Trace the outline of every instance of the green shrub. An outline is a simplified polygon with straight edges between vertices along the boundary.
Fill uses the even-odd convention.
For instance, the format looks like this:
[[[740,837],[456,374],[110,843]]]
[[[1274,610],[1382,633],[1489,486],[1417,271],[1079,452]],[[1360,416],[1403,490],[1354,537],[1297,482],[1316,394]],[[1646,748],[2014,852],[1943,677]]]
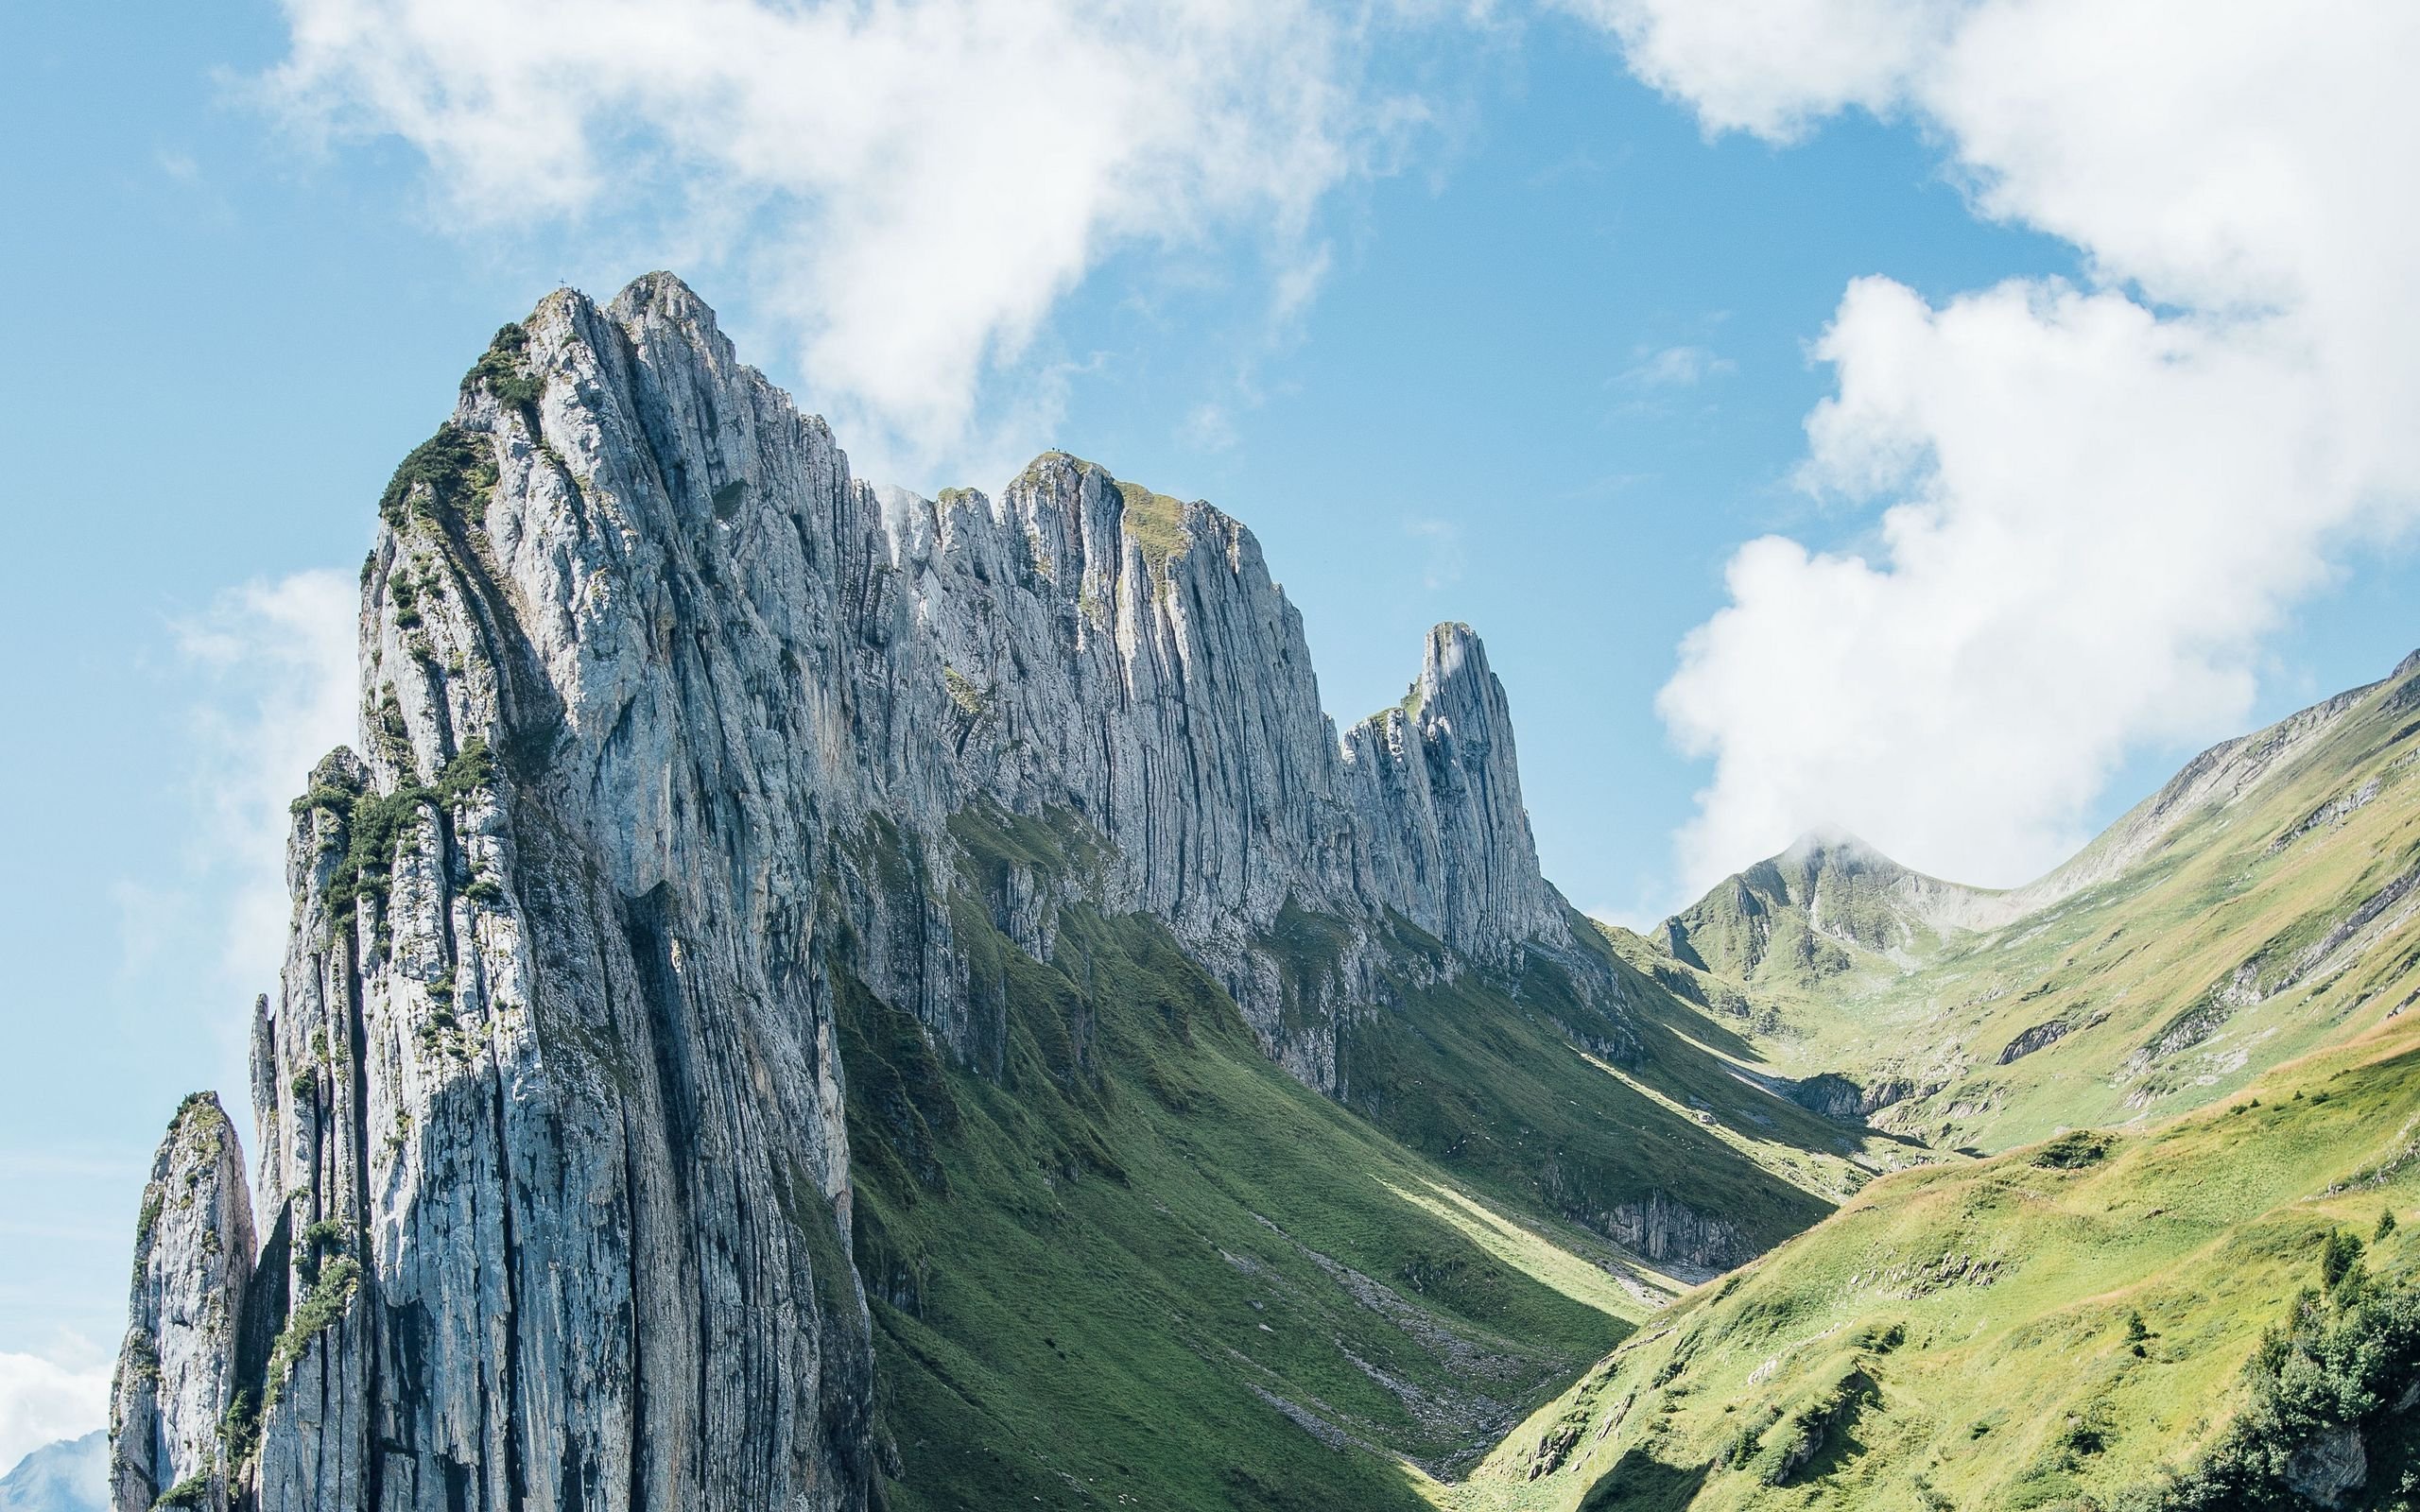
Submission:
[[[462,385],[465,389],[483,385],[503,404],[510,405],[534,404],[542,395],[543,386],[527,369],[527,330],[518,323],[510,323],[499,329],[487,351],[465,377]]]
[[[497,472],[483,438],[448,421],[403,460],[381,495],[379,516],[390,526],[402,526],[411,511],[439,521],[456,513],[493,486]]]
[[[289,1314],[285,1327],[272,1347],[268,1370],[268,1405],[273,1407],[281,1398],[285,1381],[313,1338],[338,1321],[360,1286],[360,1266],[351,1255],[340,1255],[327,1263]]]
[[[221,1418],[220,1435],[226,1450],[231,1477],[239,1473],[257,1452],[261,1426],[259,1399],[250,1387],[242,1387],[236,1391]]]
[[[211,1503],[212,1480],[206,1471],[184,1478],[160,1496],[153,1503],[154,1510],[175,1508],[205,1508]]]
[[[2190,1469],[2130,1490],[2116,1503],[2125,1512],[2218,1512],[2308,1505],[2288,1482],[2297,1453],[2326,1436],[2356,1429],[2370,1447],[2368,1485],[2386,1489],[2412,1471],[2411,1436],[2392,1431],[2395,1401],[2420,1369],[2420,1291],[2406,1277],[2394,1284],[2359,1285],[2358,1240],[2350,1247],[2330,1244],[2328,1252],[2342,1257],[2332,1299],[2308,1291],[2293,1303],[2286,1326],[2270,1330],[2243,1371],[2252,1402]]]
[[[2105,1159],[2115,1142],[2111,1135],[2098,1131],[2079,1130],[2050,1141],[2034,1153],[2030,1163],[2039,1169],[2075,1170],[2091,1166]]]
[[[323,1219],[306,1226],[295,1241],[294,1264],[305,1287],[317,1283],[328,1258],[345,1253],[348,1247],[347,1227],[337,1219]]]

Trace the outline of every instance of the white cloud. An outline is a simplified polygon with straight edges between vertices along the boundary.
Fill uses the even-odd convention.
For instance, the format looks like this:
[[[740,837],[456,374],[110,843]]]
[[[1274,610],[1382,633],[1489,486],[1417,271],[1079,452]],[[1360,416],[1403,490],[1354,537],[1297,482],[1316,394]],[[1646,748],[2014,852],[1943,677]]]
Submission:
[[[332,748],[356,738],[358,590],[351,575],[322,568],[220,593],[204,612],[173,627],[180,662],[193,681],[192,744],[184,758],[203,839],[184,877],[165,886],[148,883],[126,892],[130,911],[161,909],[214,922],[221,941],[220,970],[229,988],[248,1007],[251,992],[273,990],[291,909],[283,871],[291,800],[303,790],[310,768]]]
[[[1233,449],[1240,438],[1236,425],[1225,406],[1214,402],[1206,402],[1195,406],[1178,432],[1181,438],[1200,451],[1219,452]]]
[[[1631,70],[1642,80],[1690,104],[1710,132],[1741,129],[1776,140],[1793,140],[1823,116],[1851,104],[1885,111],[1922,58],[1935,50],[1948,16],[1961,8],[1951,0],[1732,0],[1717,5],[1682,0],[1560,0],[1562,9],[1604,26],[1621,40]]]
[[[453,212],[473,223],[585,222],[654,206],[666,238],[709,249],[744,236],[764,306],[793,325],[815,403],[851,425],[860,447],[947,452],[969,424],[983,371],[1018,356],[1057,300],[1114,248],[1139,243],[1184,247],[1235,230],[1263,241],[1280,313],[1315,290],[1328,255],[1306,232],[1313,207],[1407,112],[1359,92],[1360,24],[1315,0],[894,0],[868,5],[821,0],[285,0],[293,48],[269,82],[294,118],[318,128],[401,136],[425,154]]]
[[[1461,579],[1465,569],[1462,529],[1457,523],[1434,519],[1409,521],[1405,526],[1406,534],[1426,542],[1426,548],[1422,572],[1422,587],[1432,591],[1452,585]]]
[[[1711,378],[1735,372],[1737,364],[1702,346],[1683,345],[1653,351],[1641,350],[1638,362],[1621,375],[1623,383],[1640,389],[1694,387]]]
[[[70,1340],[69,1348],[58,1352],[74,1356],[68,1363],[29,1353],[0,1352],[0,1474],[5,1474],[28,1452],[59,1439],[77,1437],[107,1425],[110,1371],[85,1341]]]
[[[1884,278],[1852,284],[1817,349],[1838,388],[1808,419],[1807,488],[1882,513],[1860,549],[1822,553],[1776,537],[1748,543],[1728,565],[1729,605],[1689,636],[1659,706],[1683,748],[1716,763],[1697,817],[1679,837],[1685,884],[1698,886],[1826,821],[1857,832],[1916,866],[1978,882],[2020,882],[2074,846],[2108,777],[2132,750],[2231,732],[2249,714],[2261,641],[2351,544],[2409,524],[2420,493],[2420,294],[2407,274],[2420,250],[2420,105],[2407,80],[2420,51],[2420,11],[2405,6],[2214,7],[2173,0],[1771,0],[1716,9],[1678,0],[1599,0],[1587,10],[1617,31],[1635,73],[1693,107],[1710,130],[1744,129],[1782,141],[1843,105],[1913,116],[1946,146],[1979,214],[2057,233],[2083,252],[2090,282],[2016,281],[1933,304]]]

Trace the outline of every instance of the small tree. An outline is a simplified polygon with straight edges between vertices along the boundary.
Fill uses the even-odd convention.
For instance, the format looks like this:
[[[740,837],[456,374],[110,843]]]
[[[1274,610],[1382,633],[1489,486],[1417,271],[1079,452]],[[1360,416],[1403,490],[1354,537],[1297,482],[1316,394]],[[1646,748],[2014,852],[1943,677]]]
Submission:
[[[2359,1238],[2342,1228],[2330,1230],[2323,1246],[2321,1261],[2323,1284],[2331,1292],[2358,1270],[2364,1246]]]

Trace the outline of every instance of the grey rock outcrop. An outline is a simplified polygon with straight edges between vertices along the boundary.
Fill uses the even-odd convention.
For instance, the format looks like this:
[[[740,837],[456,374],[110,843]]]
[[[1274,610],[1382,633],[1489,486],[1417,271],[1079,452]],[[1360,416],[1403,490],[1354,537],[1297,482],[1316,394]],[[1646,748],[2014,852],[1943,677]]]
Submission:
[[[1709,1274],[1743,1260],[1752,1250],[1732,1223],[1720,1216],[1703,1212],[1655,1188],[1640,1201],[1620,1204],[1601,1223],[1601,1229],[1624,1246],[1658,1263],[1670,1264],[1681,1270]]]
[[[1272,1056],[1316,1086],[1333,1078],[1335,1026],[1288,1015],[1269,933],[1288,908],[1335,919],[1355,962],[1397,914],[1472,962],[1569,950],[1563,902],[1537,873],[1502,692],[1466,628],[1431,635],[1416,704],[1339,737],[1321,707],[1300,621],[1238,523],[1047,453],[994,500],[966,490],[930,500],[856,481],[827,428],[736,358],[705,306],[675,278],[652,274],[603,308],[563,290],[504,333],[465,383],[453,420],[399,469],[362,581],[362,744],[323,761],[297,806],[286,863],[296,904],[281,988],[253,1033],[263,1278],[215,1368],[263,1405],[236,1491],[262,1508],[861,1508],[876,1466],[867,1311],[855,1268],[836,1000],[861,988],[911,1014],[962,1064],[994,1067],[1006,1033],[954,946],[953,907],[976,905],[1028,952],[1049,955],[1058,908],[1074,897],[1158,917],[1234,994]],[[1098,863],[1080,878],[1020,864],[977,878],[955,828],[977,814],[1063,823]]]
[[[232,1455],[223,1440],[236,1392],[236,1360],[255,1248],[251,1206],[234,1130],[215,1097],[204,1092],[184,1100],[157,1153],[138,1220],[129,1331],[112,1383],[110,1479],[114,1504],[124,1512],[146,1512],[165,1496],[182,1494],[181,1506],[225,1507]]]
[[[1371,897],[1467,954],[1491,959],[1524,945],[1567,937],[1563,901],[1542,878],[1521,793],[1509,707],[1478,639],[1465,624],[1443,624],[1429,632],[1421,674],[1403,703],[1354,726],[1344,740],[1344,760],[1361,829],[1369,838]]]
[[[1820,1116],[1839,1122],[1854,1124],[1915,1093],[1916,1084],[1905,1077],[1885,1077],[1865,1085],[1836,1073],[1824,1073],[1785,1084],[1788,1098]]]
[[[2368,1481],[2368,1457],[2360,1431],[2355,1426],[2339,1426],[2323,1431],[2299,1447],[2287,1462],[2283,1477],[2288,1487],[2308,1503],[2331,1508],[2344,1505],[2349,1495]]]

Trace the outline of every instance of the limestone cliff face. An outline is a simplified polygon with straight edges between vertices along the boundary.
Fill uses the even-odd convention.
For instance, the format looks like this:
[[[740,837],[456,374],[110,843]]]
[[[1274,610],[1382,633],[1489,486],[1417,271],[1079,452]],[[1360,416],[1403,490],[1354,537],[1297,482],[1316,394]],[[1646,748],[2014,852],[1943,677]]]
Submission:
[[[1567,932],[1562,900],[1541,877],[1521,793],[1508,704],[1478,638],[1466,625],[1446,624],[1430,631],[1421,674],[1403,704],[1356,725],[1346,736],[1344,758],[1361,827],[1371,837],[1370,896],[1466,954],[1492,959],[1524,944],[1564,939]]]
[[[221,1450],[221,1433],[234,1400],[246,1288],[252,1276],[255,1251],[251,1207],[234,1131],[214,1096],[199,1093],[180,1108],[155,1160],[138,1221],[129,1336],[117,1366],[112,1393],[112,1491],[117,1506],[147,1508],[173,1492],[191,1507],[225,1507],[230,1468]]]
[[[951,902],[974,896],[1021,946],[1045,957],[1065,895],[1157,916],[1233,990],[1272,1054],[1317,1085],[1333,1066],[1333,1027],[1283,1015],[1267,935],[1288,907],[1330,917],[1365,941],[1397,913],[1471,961],[1568,948],[1562,902],[1537,873],[1502,693],[1467,628],[1432,634],[1416,703],[1339,737],[1322,710],[1300,623],[1241,524],[1050,453],[994,499],[957,490],[930,501],[856,481],[827,429],[736,359],[705,306],[675,278],[652,275],[603,308],[565,290],[505,333],[465,383],[454,418],[398,472],[362,581],[362,743],[323,762],[297,808],[287,864],[296,909],[281,989],[254,1031],[264,1298],[243,1324],[265,1347],[199,1354],[263,1404],[256,1439],[222,1448],[238,1500],[268,1508],[850,1508],[867,1505],[873,1467],[867,1313],[851,1259],[850,1185],[834,994],[862,987],[915,1015],[949,1053],[980,1069],[998,1056],[1001,1033],[952,942]],[[1093,876],[965,875],[952,822],[994,810],[1074,826],[1098,852]],[[129,1349],[172,1337],[138,1297]]]

